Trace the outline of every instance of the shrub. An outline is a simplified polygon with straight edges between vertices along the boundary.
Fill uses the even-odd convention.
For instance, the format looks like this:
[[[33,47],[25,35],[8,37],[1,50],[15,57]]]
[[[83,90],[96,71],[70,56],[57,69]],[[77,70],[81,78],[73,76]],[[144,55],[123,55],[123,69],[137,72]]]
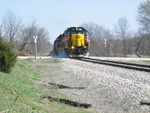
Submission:
[[[9,73],[10,72],[12,68],[15,64],[17,57],[17,56],[13,51],[13,45],[4,41],[0,36],[0,71],[3,72]]]

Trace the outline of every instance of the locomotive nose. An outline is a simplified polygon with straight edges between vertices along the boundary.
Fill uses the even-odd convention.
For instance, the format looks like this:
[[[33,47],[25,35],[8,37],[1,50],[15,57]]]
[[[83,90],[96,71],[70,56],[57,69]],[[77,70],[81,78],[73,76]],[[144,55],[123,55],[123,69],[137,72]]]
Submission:
[[[82,35],[81,34],[77,34],[76,37],[76,39],[77,43],[76,41],[77,46],[83,46],[84,44],[84,40]]]
[[[84,46],[84,34],[73,34],[72,37],[72,44],[77,47]]]
[[[76,36],[76,40],[79,39],[80,39],[80,35],[78,33]]]

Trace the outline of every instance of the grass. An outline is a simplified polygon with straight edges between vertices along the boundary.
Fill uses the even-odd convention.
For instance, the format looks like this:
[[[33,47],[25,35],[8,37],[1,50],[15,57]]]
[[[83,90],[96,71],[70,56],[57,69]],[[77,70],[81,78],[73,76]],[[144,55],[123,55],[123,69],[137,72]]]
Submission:
[[[58,102],[50,102],[46,99],[43,99],[39,97],[43,94],[48,94],[48,95],[60,98],[66,98],[65,96],[60,93],[56,90],[51,90],[47,88],[40,86],[37,85],[33,82],[36,80],[42,78],[42,77],[38,75],[36,71],[33,70],[29,67],[28,62],[27,60],[18,60],[16,66],[15,66],[10,74],[7,74],[0,72],[0,113],[45,113],[88,113],[84,109],[72,107],[68,105],[63,104]],[[57,64],[57,61],[53,61],[56,62]]]
[[[146,64],[150,65],[150,60],[141,60],[137,61],[127,61],[130,63],[135,63],[142,64]]]
[[[143,63],[150,64],[150,60],[146,60],[142,62],[145,62]]]

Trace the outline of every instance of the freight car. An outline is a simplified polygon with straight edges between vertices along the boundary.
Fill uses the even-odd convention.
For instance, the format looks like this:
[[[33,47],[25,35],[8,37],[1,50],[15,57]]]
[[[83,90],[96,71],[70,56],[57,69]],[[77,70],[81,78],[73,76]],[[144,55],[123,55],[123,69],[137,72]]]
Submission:
[[[64,31],[64,33],[58,36],[54,42],[53,50],[55,55],[58,55],[63,52],[67,55],[70,56],[86,56],[88,55],[89,45],[89,41],[87,35],[87,30],[82,27],[72,27],[68,28],[68,29]]]

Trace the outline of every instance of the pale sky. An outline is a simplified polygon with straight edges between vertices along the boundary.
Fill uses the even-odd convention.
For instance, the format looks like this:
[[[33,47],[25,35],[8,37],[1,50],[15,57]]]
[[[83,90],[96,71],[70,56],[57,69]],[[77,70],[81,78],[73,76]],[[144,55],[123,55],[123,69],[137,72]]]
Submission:
[[[130,29],[132,30],[136,30],[139,26],[138,25],[137,18],[138,12],[137,14],[139,4],[145,0],[0,0],[0,19],[8,9],[18,16],[22,17],[23,21],[23,23],[28,25],[30,23],[34,20],[36,20],[36,23],[40,26],[45,28],[49,31],[50,35],[50,40],[52,43],[56,39],[58,35],[63,33],[68,27],[75,26],[79,26],[84,23],[88,23],[91,22],[95,23],[99,25],[103,25],[106,28],[112,30],[114,26],[118,21],[121,17],[126,17],[130,25]]]

